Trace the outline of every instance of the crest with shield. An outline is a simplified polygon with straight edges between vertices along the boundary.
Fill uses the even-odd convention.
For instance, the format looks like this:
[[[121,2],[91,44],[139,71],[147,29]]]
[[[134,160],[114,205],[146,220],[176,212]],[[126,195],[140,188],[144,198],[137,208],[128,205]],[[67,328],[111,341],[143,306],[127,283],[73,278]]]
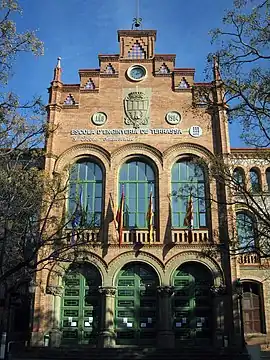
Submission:
[[[149,121],[149,103],[150,105],[149,98],[142,92],[131,92],[125,97],[124,102],[124,107],[126,116],[125,119],[125,124],[127,125],[131,125],[135,128],[139,128],[142,125],[147,125]]]

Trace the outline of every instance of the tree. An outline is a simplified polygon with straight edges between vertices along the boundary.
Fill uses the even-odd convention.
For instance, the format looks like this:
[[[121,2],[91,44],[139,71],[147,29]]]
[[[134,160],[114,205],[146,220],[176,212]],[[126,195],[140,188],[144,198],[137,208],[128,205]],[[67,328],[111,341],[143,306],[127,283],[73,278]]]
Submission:
[[[234,9],[227,12],[223,19],[223,29],[219,28],[211,31],[212,41],[217,48],[216,55],[218,59],[221,71],[222,81],[225,90],[224,95],[223,104],[226,108],[229,116],[229,121],[238,121],[242,124],[243,132],[242,136],[245,142],[249,145],[257,147],[268,147],[270,143],[270,68],[269,64],[270,58],[270,4],[269,0],[234,0]],[[209,54],[209,60],[213,59],[213,54]]]
[[[7,329],[7,315],[11,294],[16,293],[21,284],[28,283],[35,278],[35,273],[45,267],[49,267],[52,263],[64,261],[72,262],[77,253],[83,248],[86,242],[81,234],[80,230],[76,229],[72,221],[74,217],[83,216],[84,209],[80,206],[80,212],[79,216],[76,205],[73,213],[68,215],[64,212],[67,195],[68,178],[63,179],[59,176],[49,177],[44,170],[44,148],[46,139],[49,133],[46,122],[45,109],[39,97],[20,104],[19,97],[8,90],[9,79],[12,75],[14,62],[18,60],[20,52],[28,52],[38,56],[43,54],[43,45],[34,32],[29,31],[18,33],[13,18],[16,13],[22,13],[17,0],[0,0],[0,184],[1,188],[0,201],[0,297],[5,298],[3,317],[0,321],[2,328]],[[73,203],[79,202],[78,197]],[[86,226],[91,227],[91,223]]]

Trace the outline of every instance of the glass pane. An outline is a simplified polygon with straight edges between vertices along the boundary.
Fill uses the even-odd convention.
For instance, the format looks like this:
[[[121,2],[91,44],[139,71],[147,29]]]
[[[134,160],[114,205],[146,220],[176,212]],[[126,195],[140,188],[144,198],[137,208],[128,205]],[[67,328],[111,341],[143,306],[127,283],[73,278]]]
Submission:
[[[200,227],[206,227],[206,214],[205,213],[201,213],[200,216]]]
[[[270,169],[267,169],[266,172],[266,177],[267,181],[268,191],[270,191]]]
[[[175,163],[172,168],[171,179],[173,181],[178,181],[179,179],[179,163]]]
[[[175,227],[180,227],[179,219],[179,215],[177,213],[173,213],[172,216],[172,226]]]
[[[80,163],[79,166],[79,178],[80,180],[84,180],[86,179],[86,175],[87,167],[86,163]]]
[[[149,181],[153,181],[154,179],[154,174],[153,170],[150,166],[146,164],[146,170],[147,180]]]
[[[126,227],[135,227],[136,221],[135,213],[125,213],[124,216],[124,222]]]
[[[88,197],[87,200],[87,211],[94,211],[94,198],[92,197]]]
[[[137,208],[136,210],[136,201],[137,203],[136,199],[132,199],[134,198],[130,199],[129,199],[128,203],[128,207],[130,212],[136,212]]]
[[[93,197],[94,195],[94,183],[87,183],[86,185],[87,197]]]
[[[70,181],[74,181],[77,180],[78,168],[78,164],[74,164],[71,169],[70,172]]]
[[[132,183],[127,185],[128,189],[127,194],[128,198],[136,198],[136,193],[137,195],[136,188],[136,184]]]
[[[138,201],[138,211],[141,212],[145,212],[148,206],[148,204],[145,198],[139,198]]]
[[[100,165],[95,164],[95,180],[97,181],[101,181],[102,179],[102,171],[100,167],[98,166]]]
[[[128,179],[128,164],[124,163],[126,164],[123,164],[120,171],[120,175],[119,177],[120,181],[127,181]]]
[[[102,197],[102,183],[96,183],[95,188],[95,196],[98,197]]]
[[[96,198],[95,201],[95,211],[97,212],[101,212],[101,205],[102,203],[101,198]]]
[[[86,180],[90,181],[94,181],[95,180],[94,171],[95,164],[91,162],[88,162],[87,164],[86,162],[87,168]]]
[[[143,213],[139,213],[137,217],[138,221],[137,226],[138,228],[142,228],[146,227],[146,215],[144,211]]]
[[[180,171],[180,178],[178,179],[182,180],[180,181],[187,180],[187,163],[185,162],[181,162],[179,163]]]
[[[142,181],[146,180],[146,164],[141,162],[138,162],[138,180]]]
[[[138,183],[138,197],[141,198],[145,198],[147,197],[146,190],[147,188],[145,183]]]
[[[137,167],[136,162],[132,162],[128,164],[129,169],[128,180],[131,181],[136,181],[137,179]]]

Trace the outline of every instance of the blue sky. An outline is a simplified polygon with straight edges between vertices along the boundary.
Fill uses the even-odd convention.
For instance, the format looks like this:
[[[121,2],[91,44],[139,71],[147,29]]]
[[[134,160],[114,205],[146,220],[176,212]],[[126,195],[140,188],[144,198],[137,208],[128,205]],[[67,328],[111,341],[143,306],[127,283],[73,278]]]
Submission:
[[[15,75],[10,84],[23,100],[35,95],[41,95],[45,103],[47,103],[47,89],[52,79],[53,71],[58,56],[62,56],[63,78],[64,83],[77,83],[79,79],[78,74],[78,68],[98,68],[98,54],[118,53],[117,29],[131,29],[132,20],[136,13],[136,0],[22,0],[23,15],[17,19],[17,27],[19,32],[28,29],[37,30],[38,37],[44,42],[45,52],[44,56],[38,57],[28,54],[21,54],[14,68]],[[205,76],[204,72],[207,54],[215,50],[210,42],[209,30],[221,25],[221,21],[225,10],[232,7],[232,0],[166,0],[140,0],[140,15],[143,19],[143,28],[148,29],[157,29],[156,53],[173,53],[177,54],[176,67],[196,67],[195,81],[205,81]],[[231,130],[231,143],[233,147],[242,146],[239,137],[239,128],[235,125]]]

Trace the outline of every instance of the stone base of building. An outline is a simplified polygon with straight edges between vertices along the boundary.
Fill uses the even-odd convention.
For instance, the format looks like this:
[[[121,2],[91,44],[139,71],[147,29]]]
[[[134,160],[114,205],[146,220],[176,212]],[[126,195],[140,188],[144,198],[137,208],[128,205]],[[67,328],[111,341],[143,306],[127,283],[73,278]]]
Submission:
[[[162,330],[158,332],[157,339],[157,347],[160,348],[174,348],[175,346],[175,337],[173,332],[172,331]]]
[[[116,344],[116,335],[114,331],[102,331],[99,336],[98,347],[101,348],[114,348]]]

